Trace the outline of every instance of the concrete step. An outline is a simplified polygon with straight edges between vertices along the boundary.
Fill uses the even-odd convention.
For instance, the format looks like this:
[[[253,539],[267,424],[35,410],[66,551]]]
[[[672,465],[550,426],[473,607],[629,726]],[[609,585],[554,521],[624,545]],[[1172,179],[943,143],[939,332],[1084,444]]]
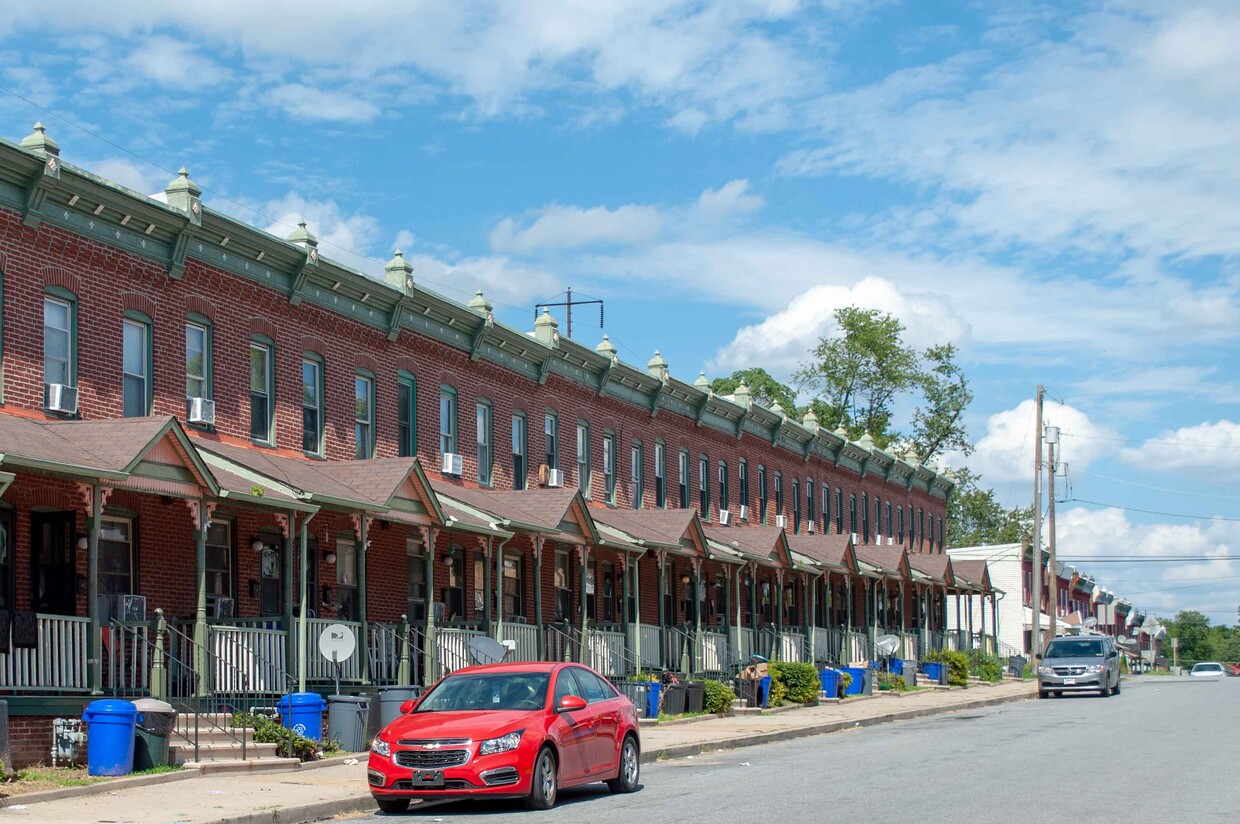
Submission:
[[[200,726],[197,732],[197,738],[200,744],[225,744],[245,740],[248,744],[254,741],[253,730],[241,728],[224,729]],[[195,732],[192,726],[187,729],[179,728],[173,732],[171,737],[174,744],[193,741],[195,737]]]
[[[297,770],[301,768],[301,762],[294,758],[266,758],[258,760],[231,760],[207,761],[196,763],[187,763],[183,766],[189,769],[195,769],[204,775],[223,773],[262,772],[268,772]]]
[[[200,741],[198,748],[198,761],[227,761],[243,759],[241,744],[233,742],[225,743],[220,742],[204,743]],[[277,744],[248,743],[245,748],[244,760],[260,760],[276,758]],[[192,743],[177,742],[169,747],[170,759],[175,763],[190,763],[194,761],[195,749]]]

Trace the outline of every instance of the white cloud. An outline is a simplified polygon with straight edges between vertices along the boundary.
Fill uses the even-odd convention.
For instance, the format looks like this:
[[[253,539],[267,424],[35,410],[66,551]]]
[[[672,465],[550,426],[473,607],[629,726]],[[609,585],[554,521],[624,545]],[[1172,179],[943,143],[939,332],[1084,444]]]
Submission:
[[[144,195],[149,195],[162,192],[173,177],[149,164],[138,163],[128,159],[116,158],[106,158],[98,161],[87,161],[82,163],[82,167],[96,175]]]
[[[498,304],[528,305],[533,299],[555,293],[559,281],[546,271],[516,263],[503,256],[471,258],[451,262],[429,255],[416,254],[409,259],[414,269],[414,281],[463,303],[479,289],[483,290],[487,298]],[[523,314],[525,321],[529,322],[528,316]]]
[[[749,181],[745,179],[739,179],[728,182],[718,189],[705,189],[697,201],[697,210],[707,216],[726,215],[760,210],[765,204],[765,200],[761,195],[749,194]]]
[[[551,205],[540,210],[532,223],[524,226],[512,218],[506,218],[497,225],[490,235],[491,246],[495,251],[529,254],[545,250],[565,249],[600,244],[616,244],[625,245],[647,243],[659,234],[663,220],[656,207],[630,204],[614,209],[603,207],[583,208],[572,206]]]
[[[836,309],[848,306],[878,309],[896,316],[906,326],[905,341],[919,349],[935,343],[963,343],[969,334],[968,326],[941,296],[923,293],[903,293],[892,282],[878,278],[866,278],[851,286],[823,285],[814,287],[794,298],[786,308],[768,317],[760,323],[744,327],[738,331],[733,341],[716,353],[708,367],[713,373],[729,373],[734,370],[760,365],[778,375],[787,377],[808,357],[808,353],[821,339],[838,333],[833,314]]]
[[[297,83],[287,83],[270,90],[269,97],[272,102],[294,117],[305,120],[367,122],[381,115],[381,109],[376,104],[345,91],[327,90]]]
[[[228,72],[215,61],[200,54],[192,45],[180,40],[161,36],[152,38],[133,50],[124,62],[129,69],[159,85],[178,89],[197,90],[216,84],[227,78]]]
[[[974,454],[965,461],[972,470],[981,474],[986,484],[1021,481],[1032,483],[1036,425],[1036,408],[1034,400],[1029,399],[1010,409],[993,414],[987,420],[985,434],[976,442]],[[1046,399],[1044,403],[1044,424],[1060,427],[1061,437],[1057,460],[1067,462],[1073,470],[1086,470],[1093,462],[1115,451],[1114,441],[1118,436],[1113,431],[1090,420],[1086,414],[1075,408]],[[962,460],[958,455],[948,462],[956,465]]]
[[[307,227],[318,239],[320,254],[356,266],[354,259],[361,253],[368,269],[373,269],[375,262],[366,257],[381,234],[380,224],[374,216],[358,213],[349,213],[333,200],[311,200],[291,192],[282,198],[267,202],[261,211],[273,219],[266,231],[282,239],[290,234],[301,220],[305,220]]]
[[[1124,449],[1119,456],[1121,460],[1132,466],[1151,471],[1173,472],[1192,477],[1207,476],[1226,478],[1232,480],[1240,478],[1240,424],[1224,419],[1217,422],[1206,422],[1162,433],[1144,442],[1139,447]]]

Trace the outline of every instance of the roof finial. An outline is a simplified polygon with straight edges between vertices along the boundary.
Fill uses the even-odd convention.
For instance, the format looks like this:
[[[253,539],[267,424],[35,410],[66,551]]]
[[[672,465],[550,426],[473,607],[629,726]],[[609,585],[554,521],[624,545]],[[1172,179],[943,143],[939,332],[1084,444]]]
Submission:
[[[667,362],[661,355],[659,350],[655,350],[654,356],[648,362],[647,366],[649,374],[663,381],[667,381],[669,374],[669,370]]]
[[[44,155],[59,156],[59,147],[55,140],[46,134],[46,130],[42,122],[35,122],[33,129],[33,133],[22,139],[20,146],[25,149]]]

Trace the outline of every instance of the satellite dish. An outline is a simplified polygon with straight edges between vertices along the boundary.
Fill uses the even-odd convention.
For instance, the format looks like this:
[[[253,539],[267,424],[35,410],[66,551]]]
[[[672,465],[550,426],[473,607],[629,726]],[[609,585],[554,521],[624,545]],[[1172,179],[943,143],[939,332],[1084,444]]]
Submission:
[[[877,652],[880,656],[887,657],[891,656],[900,646],[900,639],[897,635],[886,634],[878,637],[875,643]]]
[[[1090,616],[1084,620],[1083,625],[1088,628],[1094,628],[1098,623],[1098,618]]]
[[[1115,645],[1119,648],[1126,651],[1135,651],[1140,647],[1136,639],[1124,637],[1115,638]]]
[[[506,639],[500,642],[505,649],[510,652],[515,651],[517,647],[517,641],[514,639]]]
[[[468,643],[471,656],[477,664],[491,664],[501,662],[509,650],[505,645],[487,636],[473,636]]]
[[[356,639],[352,629],[345,625],[337,623],[328,625],[321,633],[319,637],[319,653],[327,660],[333,662],[342,662],[347,660],[354,654],[356,647]]]

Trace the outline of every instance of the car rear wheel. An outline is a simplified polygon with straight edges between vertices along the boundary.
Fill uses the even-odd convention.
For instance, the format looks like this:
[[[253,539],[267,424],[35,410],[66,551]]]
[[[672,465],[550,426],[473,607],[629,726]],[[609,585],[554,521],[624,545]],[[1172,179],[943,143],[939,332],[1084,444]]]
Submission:
[[[614,793],[630,793],[637,790],[640,772],[640,762],[638,746],[634,736],[630,735],[625,738],[620,754],[618,776],[607,782],[609,789]]]
[[[380,811],[386,814],[396,815],[406,813],[410,805],[410,799],[395,798],[393,799],[376,799],[376,803]]]
[[[532,810],[547,810],[554,806],[558,791],[558,780],[556,759],[549,748],[545,748],[539,752],[535,767],[530,793],[525,802],[527,807]]]
[[[1121,679],[1117,678],[1115,686],[1113,690],[1113,695],[1119,695],[1121,691]]]
[[[1050,692],[1046,690],[1039,690],[1038,695],[1039,699],[1048,699],[1050,696]]]

